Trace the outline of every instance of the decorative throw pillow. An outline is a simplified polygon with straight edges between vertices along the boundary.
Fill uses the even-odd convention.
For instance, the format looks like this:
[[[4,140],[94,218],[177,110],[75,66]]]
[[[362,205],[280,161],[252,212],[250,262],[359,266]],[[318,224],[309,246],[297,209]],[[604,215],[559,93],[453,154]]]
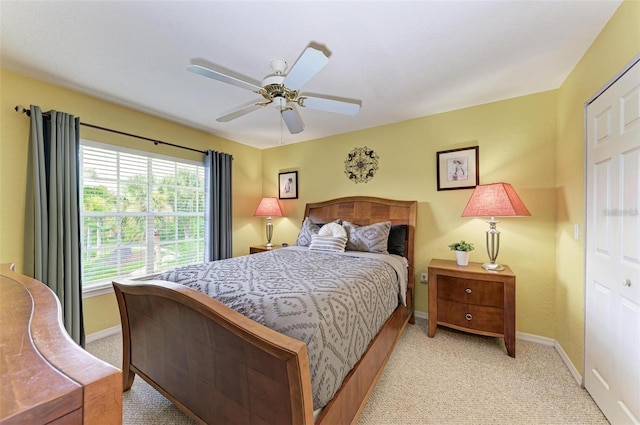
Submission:
[[[390,221],[371,224],[372,225],[358,226],[345,220],[342,224],[347,232],[348,238],[346,250],[383,253],[388,253],[388,241],[391,225]]]
[[[387,247],[389,254],[393,254],[401,256],[405,256],[405,240],[408,229],[407,230],[407,225],[392,225],[390,231],[388,241],[388,247]]]
[[[320,227],[316,224],[311,221],[307,216],[303,222],[297,238],[296,245],[301,246],[307,247],[310,245],[311,241],[313,235],[318,234]]]
[[[333,252],[344,252],[347,241],[347,236],[328,236],[312,235],[312,239],[308,250],[328,251]]]
[[[312,235],[318,234],[318,233],[323,224],[317,224],[312,221],[309,217],[306,217],[303,222],[296,241],[296,245],[306,247],[310,246]],[[332,223],[340,224],[340,220],[336,218]]]
[[[335,222],[331,222],[322,226],[317,234],[320,236],[347,237],[347,233],[343,226]]]

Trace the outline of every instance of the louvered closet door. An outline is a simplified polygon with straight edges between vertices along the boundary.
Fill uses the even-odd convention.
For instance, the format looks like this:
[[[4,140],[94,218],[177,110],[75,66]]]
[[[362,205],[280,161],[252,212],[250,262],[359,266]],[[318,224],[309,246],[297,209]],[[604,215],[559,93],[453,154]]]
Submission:
[[[601,409],[612,424],[640,424],[640,170],[640,63],[636,63],[587,107],[587,186],[586,251],[585,386]]]

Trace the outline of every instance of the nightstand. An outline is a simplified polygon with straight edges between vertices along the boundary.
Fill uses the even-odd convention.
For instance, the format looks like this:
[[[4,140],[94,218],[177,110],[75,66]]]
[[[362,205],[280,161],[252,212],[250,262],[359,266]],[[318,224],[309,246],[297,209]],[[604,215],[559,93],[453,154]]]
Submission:
[[[515,357],[515,283],[516,277],[508,266],[504,266],[504,271],[488,271],[482,268],[480,263],[470,263],[465,267],[457,266],[455,261],[433,259],[428,266],[429,301],[428,299],[429,310],[428,337],[434,337],[438,325],[476,334],[503,338],[509,356]]]
[[[258,245],[260,246],[251,246],[248,253],[253,254],[282,248],[282,245],[274,245],[271,247],[267,247],[263,245]]]

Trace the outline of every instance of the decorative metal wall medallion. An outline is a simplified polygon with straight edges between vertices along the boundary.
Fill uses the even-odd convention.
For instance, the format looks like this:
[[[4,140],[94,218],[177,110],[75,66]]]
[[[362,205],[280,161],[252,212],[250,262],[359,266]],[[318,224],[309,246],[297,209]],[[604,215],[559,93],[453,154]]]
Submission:
[[[378,162],[379,156],[371,149],[365,146],[361,148],[356,148],[348,154],[345,162],[345,173],[350,180],[356,183],[366,183],[373,178],[378,168]]]

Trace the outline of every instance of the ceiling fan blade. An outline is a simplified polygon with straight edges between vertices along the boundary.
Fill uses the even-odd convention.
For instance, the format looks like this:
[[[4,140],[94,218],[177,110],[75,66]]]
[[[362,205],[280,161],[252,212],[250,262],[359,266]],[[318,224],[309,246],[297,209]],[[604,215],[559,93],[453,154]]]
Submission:
[[[304,107],[353,116],[359,112],[360,106],[360,101],[335,97],[328,97],[312,96],[300,95],[297,102],[300,106]]]
[[[238,107],[233,110],[228,112],[221,116],[215,119],[220,122],[227,122],[247,114],[254,111],[262,108],[266,106],[272,102],[258,102],[254,101],[247,104]]]
[[[281,111],[282,118],[287,126],[291,134],[296,134],[302,132],[304,127],[302,120],[296,108],[289,106]]]
[[[255,92],[259,92],[262,88],[259,82],[208,62],[202,59],[192,59],[191,65],[187,66],[187,70],[200,75]]]
[[[293,66],[289,72],[285,77],[283,84],[288,88],[292,90],[298,90],[327,64],[329,59],[327,54],[323,51],[310,45],[303,53]]]

